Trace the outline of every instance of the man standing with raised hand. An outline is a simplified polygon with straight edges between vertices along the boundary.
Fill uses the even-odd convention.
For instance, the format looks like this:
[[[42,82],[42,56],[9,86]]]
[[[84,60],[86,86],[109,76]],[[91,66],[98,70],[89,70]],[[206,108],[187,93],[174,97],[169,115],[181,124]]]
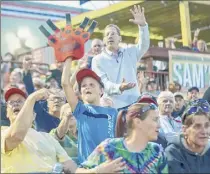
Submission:
[[[119,109],[124,108],[128,106],[137,101],[140,94],[138,87],[137,79],[136,75],[137,73],[137,69],[136,67],[137,63],[146,52],[148,50],[150,41],[149,36],[148,26],[145,19],[144,12],[144,8],[142,8],[138,5],[133,7],[135,8],[130,10],[134,18],[129,20],[131,22],[138,25],[139,29],[139,41],[137,45],[132,47],[124,48],[120,48],[119,43],[123,40],[120,34],[120,30],[117,25],[111,24],[106,26],[104,36],[105,49],[102,52],[102,53],[94,57],[92,63],[92,70],[96,72],[96,73],[101,79],[105,86],[105,95],[109,96],[114,102],[114,107]]]

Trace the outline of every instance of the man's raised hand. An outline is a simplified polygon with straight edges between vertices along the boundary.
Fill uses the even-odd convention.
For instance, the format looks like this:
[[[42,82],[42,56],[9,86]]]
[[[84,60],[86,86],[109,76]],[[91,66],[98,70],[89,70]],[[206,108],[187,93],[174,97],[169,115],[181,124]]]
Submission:
[[[146,25],[146,21],[144,13],[144,8],[142,7],[141,9],[140,5],[136,6],[135,4],[133,9],[130,9],[131,12],[134,18],[135,19],[129,19],[129,21],[134,23],[135,24],[142,26],[145,26]]]
[[[28,55],[24,57],[23,62],[23,69],[25,72],[29,71],[32,67],[32,56],[28,56]]]
[[[39,90],[38,90],[31,94],[33,98],[37,101],[42,100],[46,100],[48,98],[50,93],[48,89],[44,88]]]
[[[136,85],[136,83],[126,83],[124,77],[123,80],[120,86],[120,91],[123,92],[123,91],[131,89],[135,87]]]

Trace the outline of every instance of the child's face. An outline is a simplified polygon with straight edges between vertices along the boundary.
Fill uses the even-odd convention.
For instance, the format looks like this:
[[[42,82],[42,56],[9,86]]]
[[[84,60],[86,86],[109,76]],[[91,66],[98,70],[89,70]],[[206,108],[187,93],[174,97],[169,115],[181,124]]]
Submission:
[[[99,100],[102,94],[102,90],[99,83],[94,79],[90,77],[86,77],[82,80],[81,85],[81,93],[83,101],[88,103],[91,104],[95,103],[98,99]]]

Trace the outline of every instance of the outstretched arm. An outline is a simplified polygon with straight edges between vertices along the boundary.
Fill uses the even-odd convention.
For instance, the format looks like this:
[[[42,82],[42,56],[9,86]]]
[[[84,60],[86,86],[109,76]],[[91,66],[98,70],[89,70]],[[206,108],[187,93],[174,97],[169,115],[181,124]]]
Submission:
[[[139,61],[144,54],[146,53],[149,48],[150,42],[149,32],[144,13],[144,8],[141,8],[138,4],[138,6],[135,5],[133,9],[130,9],[131,12],[134,18],[135,19],[130,19],[129,21],[137,25],[138,25],[139,29],[139,35],[138,44],[136,46],[137,49],[136,50],[137,61]]]
[[[62,76],[62,86],[64,90],[67,100],[72,110],[72,113],[76,107],[77,103],[78,103],[78,99],[73,89],[73,84],[70,83],[71,69],[72,58],[70,57],[66,59],[64,65]]]
[[[72,85],[75,91],[76,88],[77,90],[77,86],[78,86],[76,82],[76,74],[81,70],[85,68],[87,68],[88,64],[87,66],[87,61],[85,60],[86,61],[82,61],[82,59],[88,59],[84,57],[85,58],[80,59],[78,63],[78,65],[72,75],[71,74],[70,82]]]
[[[23,63],[23,81],[24,83],[28,94],[32,94],[35,90],[34,91],[34,87],[31,74],[30,71],[30,70],[32,66],[32,57],[30,56],[26,56],[25,58],[24,56]]]
[[[60,115],[61,121],[59,125],[56,130],[56,139],[60,140],[64,138],[65,135],[69,129],[69,126],[71,122],[71,118],[73,117],[71,110],[69,106],[69,104],[66,104],[63,106],[62,107],[63,112],[61,114],[63,115]]]

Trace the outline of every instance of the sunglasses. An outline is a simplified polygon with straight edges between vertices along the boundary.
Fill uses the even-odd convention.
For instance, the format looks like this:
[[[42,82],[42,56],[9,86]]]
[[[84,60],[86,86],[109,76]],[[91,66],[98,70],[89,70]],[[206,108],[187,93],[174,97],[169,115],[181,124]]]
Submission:
[[[131,112],[130,117],[133,117],[134,118],[138,116],[139,115],[141,115],[149,111],[150,110],[157,110],[158,109],[156,105],[152,103],[146,106],[144,106],[137,112]],[[123,114],[123,122],[126,122],[126,116],[127,110],[125,110]]]
[[[192,102],[191,100],[190,105],[201,105],[202,104],[209,105],[208,101],[204,99],[198,99],[193,101]]]
[[[157,110],[158,109],[156,105],[152,103],[148,105],[141,108],[139,112],[140,115],[145,113],[146,112],[150,110]]]
[[[206,100],[200,99],[197,100],[190,103],[190,107],[186,110],[184,115],[183,116],[182,120],[184,121],[185,120],[187,116],[198,113],[198,112],[209,113],[210,113],[210,106],[209,104]]]

